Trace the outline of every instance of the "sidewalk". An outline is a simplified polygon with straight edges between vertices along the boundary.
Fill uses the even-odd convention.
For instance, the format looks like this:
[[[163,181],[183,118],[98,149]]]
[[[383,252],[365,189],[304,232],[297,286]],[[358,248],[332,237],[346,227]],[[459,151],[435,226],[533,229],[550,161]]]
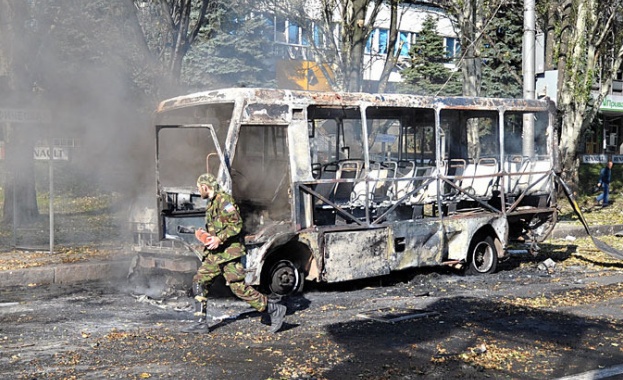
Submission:
[[[0,253],[0,286],[12,286],[60,284],[71,284],[92,281],[123,279],[127,277],[130,266],[135,254],[130,248],[123,248],[100,250],[86,248],[80,250],[62,249],[52,254],[47,251],[34,251],[18,250]]]
[[[0,253],[0,286],[12,286],[62,284],[73,284],[91,281],[102,281],[121,280],[127,278],[135,253],[130,247],[105,250],[85,249],[80,251],[76,250],[67,250],[52,254],[44,251],[15,251]],[[587,236],[586,232],[582,226],[575,223],[559,222],[550,236],[555,239],[563,239],[568,236],[581,237]],[[596,225],[590,229],[594,236],[612,235],[623,230],[623,225]]]

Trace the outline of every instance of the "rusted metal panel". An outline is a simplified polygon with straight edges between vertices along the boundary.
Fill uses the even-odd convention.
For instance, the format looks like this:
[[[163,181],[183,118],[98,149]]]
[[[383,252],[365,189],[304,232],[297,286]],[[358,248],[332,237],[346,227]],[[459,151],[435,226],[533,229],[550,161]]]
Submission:
[[[325,280],[329,282],[337,282],[370,277],[387,274],[390,272],[388,260],[388,242],[390,238],[389,229],[383,229],[363,230],[325,233],[325,239],[324,260]]]
[[[475,234],[481,229],[486,226],[490,226],[495,232],[495,237],[499,238],[502,242],[506,242],[509,228],[508,221],[506,217],[489,213],[483,213],[481,214],[471,214],[455,215],[444,220],[444,227],[448,235],[448,260],[454,260],[463,261],[467,259],[468,252],[471,241]],[[497,252],[501,255],[505,252]]]
[[[444,246],[441,231],[441,225],[440,221],[423,220],[421,221],[407,221],[394,224],[393,229],[395,238],[393,244],[393,248],[394,252],[390,260],[391,270],[397,270],[419,266],[432,265],[440,265],[444,258]]]

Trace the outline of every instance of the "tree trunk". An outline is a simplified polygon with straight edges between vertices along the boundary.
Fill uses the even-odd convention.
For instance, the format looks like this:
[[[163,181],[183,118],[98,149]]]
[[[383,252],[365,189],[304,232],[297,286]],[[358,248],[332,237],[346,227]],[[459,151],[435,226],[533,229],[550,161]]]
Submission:
[[[30,109],[34,108],[32,89],[35,85],[34,73],[28,68],[34,60],[32,56],[39,50],[33,48],[36,39],[33,32],[25,29],[32,17],[27,6],[27,2],[16,2],[5,0],[0,3],[0,54],[3,58],[1,69],[5,69],[7,74],[0,72],[5,79],[7,92],[0,104],[0,108],[11,108]],[[10,125],[6,123],[0,125],[4,130],[5,153],[4,208],[3,222],[13,222],[20,227],[32,222],[39,215],[36,198],[33,151],[35,139],[40,135],[36,129],[36,125],[23,123]]]
[[[35,221],[39,215],[36,197],[33,152],[34,150],[33,131],[38,127],[30,124],[16,124],[6,128],[11,132],[4,135],[8,137],[6,147],[6,168],[4,210],[3,221],[6,223],[13,223],[19,227],[28,225]]]
[[[187,36],[190,20],[190,13],[192,4],[192,0],[182,0],[180,6],[179,22],[177,24],[175,30],[175,36],[171,60],[170,73],[173,78],[179,80],[181,73],[183,60],[187,50]]]
[[[388,49],[385,59],[383,70],[381,74],[377,88],[377,92],[382,93],[386,91],[387,86],[391,72],[395,67],[401,50],[401,46],[399,46],[398,51],[394,52],[393,49]],[[398,4],[399,0],[390,0],[390,25],[388,46],[394,46],[397,40],[398,29]]]
[[[463,96],[480,96],[481,91],[482,69],[482,63],[480,55],[480,45],[478,32],[482,29],[482,15],[481,4],[476,0],[469,0],[464,3],[463,7],[459,12],[459,26],[461,33],[461,46],[465,46],[465,55],[462,66],[463,82]],[[468,157],[477,158],[480,156],[479,131],[479,125],[473,120],[467,120]]]
[[[554,55],[555,49],[555,24],[556,2],[550,1],[547,9],[547,13],[545,31],[546,29],[545,40],[545,70],[553,70],[555,67],[555,59]]]
[[[367,8],[368,0],[355,0],[346,2],[349,4],[345,8],[346,14],[344,25],[344,40],[345,44],[344,67],[346,70],[346,91],[357,92],[362,90],[363,55],[366,41],[365,22],[365,17]]]
[[[623,50],[621,40],[616,38],[615,27],[620,9],[615,7],[605,8],[610,13],[599,11],[597,0],[590,0],[583,2],[579,2],[576,7],[568,6],[561,10],[560,18],[563,22],[561,29],[561,40],[560,49],[558,107],[562,116],[560,147],[562,156],[563,178],[577,184],[579,180],[578,171],[577,149],[580,135],[593,120],[599,110],[601,102],[610,89],[612,79],[620,69]],[[600,93],[596,95],[592,92],[597,70],[602,76]],[[598,62],[600,56],[607,56],[607,58]]]

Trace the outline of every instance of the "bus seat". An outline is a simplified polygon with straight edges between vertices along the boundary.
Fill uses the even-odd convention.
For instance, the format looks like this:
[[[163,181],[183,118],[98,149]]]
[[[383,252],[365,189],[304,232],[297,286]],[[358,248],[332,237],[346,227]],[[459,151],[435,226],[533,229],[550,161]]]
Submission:
[[[388,187],[391,186],[396,175],[397,167],[397,163],[393,161],[383,161],[385,162],[375,163],[370,166],[374,167],[367,173],[369,197],[370,201],[379,202],[389,199],[388,192]],[[351,201],[357,205],[361,205],[365,204],[366,181],[363,179],[356,183],[351,194]],[[390,179],[390,181],[385,181],[385,179]]]
[[[384,169],[384,170],[378,169],[380,170],[375,170],[368,173],[367,178],[370,181],[363,179],[355,184],[351,193],[351,202],[355,205],[364,205],[366,198],[366,183],[369,191],[368,196],[370,201],[374,201],[377,187],[382,183],[386,181],[379,181],[387,178],[388,174],[388,170]]]
[[[532,163],[529,158],[525,158],[515,173],[511,173],[510,179],[509,183],[510,187],[509,193],[516,195],[520,194],[527,189],[530,182],[530,174]]]
[[[439,173],[437,167],[417,167],[414,177],[422,177],[414,180],[412,190],[425,184],[419,191],[412,195],[410,202],[414,204],[427,203],[435,202],[437,199],[437,182],[436,178]]]
[[[543,160],[531,161],[527,158],[520,170],[521,174],[514,185],[511,189],[513,194],[518,194],[524,192],[528,195],[541,194],[549,193],[551,189],[551,182],[547,177],[548,173],[547,172],[551,170],[551,163],[547,160]],[[531,187],[534,183],[535,185]]]
[[[327,164],[323,165],[319,175],[319,180],[336,179],[337,165],[335,164]],[[331,200],[335,186],[335,183],[318,183],[314,188],[315,191],[324,197]],[[321,203],[318,199],[316,203]]]
[[[504,163],[504,169],[507,174],[504,184],[505,186],[505,193],[509,194],[513,194],[516,186],[520,176],[516,173],[522,173],[522,166],[525,164],[524,157],[520,155],[511,155],[513,156],[508,156]]]
[[[549,172],[552,167],[551,162],[546,160],[538,160],[532,163],[530,179],[530,184],[535,184],[535,186],[531,187],[528,192],[530,194],[548,194],[551,190],[552,182],[550,179]]]
[[[464,178],[460,187],[468,194],[477,198],[490,198],[492,195],[493,186],[498,178],[494,176],[498,171],[498,166],[496,158],[482,158],[475,164],[468,164],[464,172]]]
[[[363,165],[363,160],[346,160],[339,162],[335,177],[337,179],[354,179],[359,178]],[[349,201],[354,185],[354,181],[352,182],[342,182],[336,183],[333,193],[333,197],[336,202],[343,201]]]

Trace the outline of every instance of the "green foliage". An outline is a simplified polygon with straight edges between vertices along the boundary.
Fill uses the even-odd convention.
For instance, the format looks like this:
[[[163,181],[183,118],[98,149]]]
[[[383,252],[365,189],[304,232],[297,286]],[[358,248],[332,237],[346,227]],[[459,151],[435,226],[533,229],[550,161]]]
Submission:
[[[262,14],[250,14],[247,8],[236,2],[223,2],[219,4],[217,13],[211,15],[211,22],[202,28],[197,40],[189,51],[185,59],[182,75],[182,80],[191,87],[201,89],[234,86],[271,86],[275,77],[272,56],[272,28]]]
[[[487,24],[484,35],[482,54],[483,58],[482,85],[482,95],[492,97],[522,97],[523,91],[522,83],[518,81],[522,64],[523,13],[522,2],[517,0],[506,3],[500,8],[492,22]]]
[[[459,76],[444,65],[450,63],[450,59],[447,55],[443,43],[443,38],[437,34],[437,20],[433,17],[429,15],[424,21],[421,32],[419,34],[416,43],[411,49],[410,53],[411,61],[411,65],[400,73],[404,82],[398,85],[399,92],[423,95],[461,95],[461,85],[458,80]]]

